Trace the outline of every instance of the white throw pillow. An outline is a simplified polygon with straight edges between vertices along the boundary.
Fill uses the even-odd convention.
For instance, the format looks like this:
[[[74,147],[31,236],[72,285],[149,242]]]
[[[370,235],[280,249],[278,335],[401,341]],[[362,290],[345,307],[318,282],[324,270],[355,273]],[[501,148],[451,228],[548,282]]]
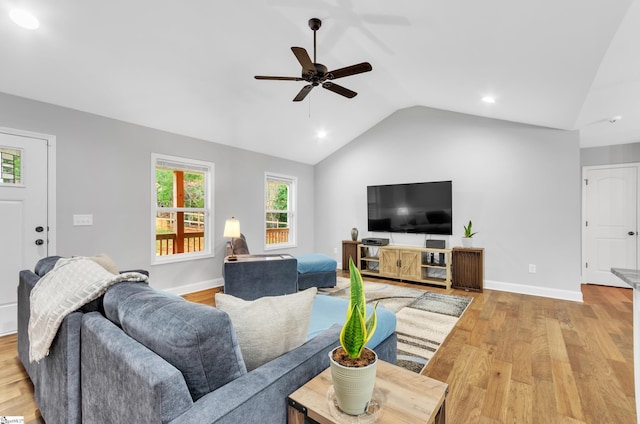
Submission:
[[[100,265],[106,270],[111,273],[117,275],[120,273],[118,268],[114,261],[105,253],[101,253],[89,258]]]
[[[228,313],[233,324],[247,370],[250,371],[305,343],[314,299],[318,289],[313,287],[294,294],[279,296],[268,296],[251,301],[247,301],[227,294],[217,293],[215,299],[216,307]]]

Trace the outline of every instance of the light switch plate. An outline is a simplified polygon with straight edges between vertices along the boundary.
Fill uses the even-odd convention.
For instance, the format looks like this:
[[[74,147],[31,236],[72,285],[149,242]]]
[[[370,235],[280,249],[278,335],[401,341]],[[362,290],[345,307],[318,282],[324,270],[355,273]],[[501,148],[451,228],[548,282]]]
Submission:
[[[91,214],[74,214],[73,217],[73,225],[76,226],[89,226],[93,225],[93,215]]]

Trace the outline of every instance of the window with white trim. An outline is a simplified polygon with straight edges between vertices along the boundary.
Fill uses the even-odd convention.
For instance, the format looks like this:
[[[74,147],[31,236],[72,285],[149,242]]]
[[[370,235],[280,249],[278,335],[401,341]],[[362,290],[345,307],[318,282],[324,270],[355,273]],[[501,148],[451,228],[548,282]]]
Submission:
[[[212,193],[214,170],[214,163],[185,158],[156,154],[152,154],[152,226],[151,230],[152,240],[152,263],[171,262],[213,256],[212,243],[213,238],[212,213]]]
[[[295,216],[296,178],[277,174],[265,173],[265,250],[287,247],[291,247],[296,245],[295,230],[296,232]]]
[[[22,149],[4,147],[0,146],[0,184],[14,185],[18,185],[22,184],[21,174],[22,170],[21,162],[22,156]]]

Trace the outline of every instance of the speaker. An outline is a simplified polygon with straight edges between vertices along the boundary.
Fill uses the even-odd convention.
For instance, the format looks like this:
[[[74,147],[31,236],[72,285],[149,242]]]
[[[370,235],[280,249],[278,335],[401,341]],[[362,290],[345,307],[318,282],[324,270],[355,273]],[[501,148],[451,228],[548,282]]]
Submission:
[[[426,240],[425,245],[426,248],[433,248],[444,249],[445,247],[445,240],[437,240],[429,239],[431,240]]]

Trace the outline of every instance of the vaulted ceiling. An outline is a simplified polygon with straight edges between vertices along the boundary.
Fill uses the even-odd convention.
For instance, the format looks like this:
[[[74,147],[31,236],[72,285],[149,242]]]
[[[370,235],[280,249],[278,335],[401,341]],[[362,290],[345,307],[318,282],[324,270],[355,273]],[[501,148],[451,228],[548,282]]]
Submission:
[[[251,0],[234,2],[145,0],[77,1],[14,0],[0,2],[0,91],[146,126],[312,164],[317,163],[398,109],[418,105],[566,130],[580,130],[582,147],[639,142],[640,136],[640,0],[544,0],[521,2],[510,0],[389,1],[377,0]],[[290,46],[304,47],[313,56],[313,34],[307,23],[312,16],[323,20],[317,35],[317,60],[332,70],[368,60],[374,71],[335,81],[359,94],[351,100],[318,87],[302,102],[291,102],[305,82],[255,80],[254,75],[299,76],[301,68]],[[13,5],[28,9],[38,17],[41,27],[33,32],[14,25],[7,15]],[[494,104],[482,102],[483,96],[494,96]],[[318,138],[318,131],[326,131],[326,137]],[[615,116],[623,117],[614,123],[608,122]]]

